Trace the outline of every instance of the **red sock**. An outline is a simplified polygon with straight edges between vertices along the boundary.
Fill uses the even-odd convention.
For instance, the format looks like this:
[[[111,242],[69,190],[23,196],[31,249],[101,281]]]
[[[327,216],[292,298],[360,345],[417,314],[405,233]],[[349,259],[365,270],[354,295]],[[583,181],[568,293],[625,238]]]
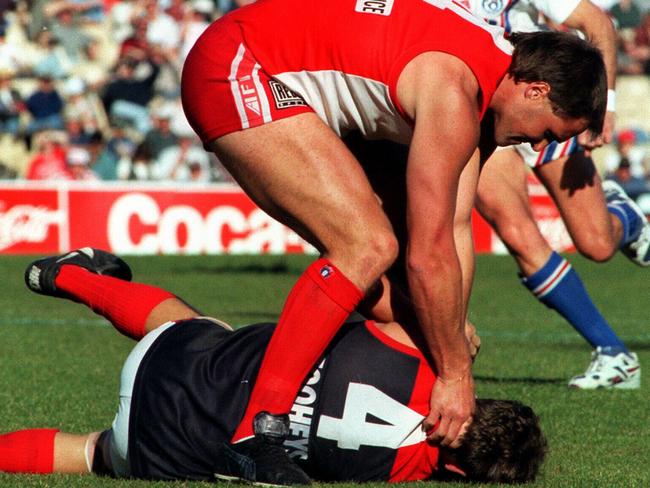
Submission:
[[[158,304],[170,298],[176,298],[173,294],[159,288],[143,284],[129,282],[108,276],[98,275],[78,266],[70,265],[63,265],[55,281],[57,288],[69,294],[82,303],[88,306],[96,313],[108,319],[118,331],[127,336],[137,340],[145,335],[145,322],[150,313]]]
[[[53,472],[54,456],[54,438],[59,429],[28,429],[0,435],[0,471],[12,473],[33,473],[44,474]]]
[[[326,259],[319,259],[310,265],[295,284],[289,295],[279,319],[277,327],[268,346],[250,399],[243,419],[233,437],[233,443],[253,435],[252,420],[259,411],[267,411],[274,414],[283,414],[289,412],[305,378],[347,317],[363,297],[363,293]]]

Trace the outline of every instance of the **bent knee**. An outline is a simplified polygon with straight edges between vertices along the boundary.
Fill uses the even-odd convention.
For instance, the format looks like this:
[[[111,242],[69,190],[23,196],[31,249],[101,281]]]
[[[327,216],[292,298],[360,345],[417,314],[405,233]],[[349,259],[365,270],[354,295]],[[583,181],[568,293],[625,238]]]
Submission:
[[[596,262],[604,262],[612,258],[618,248],[616,243],[611,236],[593,232],[588,234],[574,237],[574,244],[579,253],[589,259]]]
[[[397,258],[399,250],[398,239],[390,232],[358,233],[352,243],[331,253],[330,257],[348,276],[356,284],[366,289],[391,267]]]
[[[377,278],[391,267],[398,257],[399,249],[399,245],[398,240],[392,232],[385,231],[374,234],[370,237],[360,252],[361,260],[369,270],[373,270]]]
[[[534,221],[527,219],[522,219],[518,220],[513,220],[503,221],[494,227],[498,235],[507,247],[516,254],[521,255],[526,255],[536,249],[546,249],[547,244],[539,229]]]

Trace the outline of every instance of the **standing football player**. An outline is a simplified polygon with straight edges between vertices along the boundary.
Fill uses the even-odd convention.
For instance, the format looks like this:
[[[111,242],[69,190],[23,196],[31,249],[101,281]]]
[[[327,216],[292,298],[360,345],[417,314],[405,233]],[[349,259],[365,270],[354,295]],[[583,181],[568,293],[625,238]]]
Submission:
[[[612,22],[606,14],[588,0],[502,0],[498,1],[464,0],[462,4],[491,24],[503,27],[508,32],[527,32],[549,29],[538,21],[543,17],[551,23],[580,31],[602,51],[607,70],[608,100],[605,122],[601,133],[589,131],[564,142],[554,141],[539,152],[526,143],[507,148],[499,148],[482,168],[477,191],[476,208],[495,230],[517,262],[524,286],[539,300],[565,318],[594,349],[591,362],[585,373],[574,377],[569,382],[570,387],[583,389],[610,388],[639,389],[641,371],[636,354],[630,352],[592,301],[580,278],[568,261],[552,250],[542,235],[532,215],[528,198],[525,162],[544,185],[555,202],[578,251],[594,261],[607,261],[619,249],[637,265],[650,266],[650,226],[641,210],[615,182],[602,182],[589,154],[590,149],[612,141],[615,111],[616,36]],[[560,74],[570,83],[575,83],[569,72]]]

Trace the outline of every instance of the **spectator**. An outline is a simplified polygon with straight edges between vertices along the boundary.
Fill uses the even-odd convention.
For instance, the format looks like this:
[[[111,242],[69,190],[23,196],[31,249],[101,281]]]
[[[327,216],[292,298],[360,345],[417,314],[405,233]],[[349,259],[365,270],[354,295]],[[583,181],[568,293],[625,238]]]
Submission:
[[[148,21],[148,25],[146,37],[149,44],[155,44],[160,46],[167,51],[175,52],[180,44],[180,28],[173,18],[163,12],[158,4],[157,0],[145,0],[145,17]]]
[[[82,122],[79,118],[73,117],[65,117],[65,128],[69,143],[73,145],[84,145],[89,143],[90,139],[90,134],[84,131],[84,128]]]
[[[34,144],[37,148],[37,151],[29,163],[26,175],[26,179],[31,180],[71,180],[72,176],[66,164],[65,156],[66,154],[63,148],[63,144],[65,140],[65,136],[55,132],[49,131],[34,134]]]
[[[133,35],[133,21],[143,13],[143,8],[140,1],[130,0],[122,0],[114,4],[110,10],[110,27],[115,41],[120,44]]]
[[[198,38],[209,25],[211,23],[214,12],[214,3],[210,0],[195,0],[187,4],[187,11],[183,19],[181,30],[182,45],[181,50],[181,58],[183,61]]]
[[[165,9],[165,13],[175,20],[174,21],[180,24],[184,19],[186,14],[188,2],[184,0],[170,0],[169,5]],[[211,3],[212,3],[212,0],[207,0]]]
[[[98,40],[92,39],[85,48],[84,54],[85,60],[83,63],[77,63],[72,67],[71,72],[72,76],[77,77],[83,81],[88,88],[95,94],[103,87],[107,80],[106,61],[101,59]]]
[[[159,71],[158,65],[150,62],[139,63],[130,59],[118,61],[115,79],[106,86],[103,98],[103,102],[107,113],[112,117],[124,119],[132,123],[141,134],[146,134],[150,128],[149,110],[147,106],[154,96],[154,83]],[[136,67],[142,67],[149,72],[141,78],[136,77]]]
[[[156,109],[152,114],[153,126],[151,130],[146,134],[142,143],[143,149],[150,159],[157,159],[162,151],[169,147],[177,145],[179,139],[175,133],[171,130],[171,122],[173,118],[177,113],[175,108],[169,104],[164,104]]]
[[[619,74],[638,75],[643,73],[645,61],[643,58],[642,53],[637,48],[635,41],[635,32],[631,29],[618,30],[617,70]]]
[[[187,182],[191,181],[200,182],[209,182],[211,179],[211,174],[209,156],[203,148],[195,144],[195,136],[188,132],[178,133],[179,139],[178,145],[170,147],[162,151],[160,155],[155,162],[154,171],[155,178],[159,180],[165,180]]]
[[[616,152],[605,159],[605,167],[607,174],[612,175],[624,160],[627,161],[631,175],[637,178],[645,178],[647,173],[646,162],[646,154],[644,149],[636,144],[637,140],[637,136],[634,130],[628,129],[620,131],[616,139]]]
[[[74,11],[78,17],[79,21],[84,24],[97,24],[101,23],[105,20],[104,7],[104,0],[68,0],[68,4]]]
[[[614,20],[618,29],[627,29],[629,28],[634,29],[641,24],[641,11],[633,0],[621,0],[610,8],[610,13]]]
[[[7,133],[16,136],[19,131],[19,121],[20,113],[26,108],[17,90],[12,87],[13,75],[13,71],[6,69],[0,69],[0,133]]]
[[[7,25],[3,22],[0,16],[0,68],[9,70],[16,72],[19,70],[22,64],[19,49],[13,44],[8,42],[6,36]]]
[[[67,2],[55,2],[47,6],[50,7],[60,3],[61,7],[58,10],[52,9],[49,10],[55,10],[55,20],[52,24],[51,30],[54,36],[61,45],[70,59],[74,62],[78,62],[83,60],[83,51],[91,39],[81,31],[74,18],[74,7]]]
[[[8,167],[5,163],[1,162],[0,163],[0,180],[9,180],[14,179],[18,176],[17,175],[16,171],[12,168]]]
[[[29,136],[38,131],[52,129],[59,130],[64,128],[62,113],[63,107],[63,101],[54,86],[53,80],[48,76],[41,76],[36,90],[26,99],[26,107],[32,118],[27,128],[27,132]]]
[[[119,53],[121,58],[129,57],[135,60],[140,60],[144,59],[149,55],[150,49],[149,43],[147,39],[147,33],[148,25],[146,19],[142,17],[136,17],[132,23],[132,34],[121,43]]]
[[[67,77],[73,65],[72,61],[68,56],[66,52],[58,43],[50,31],[45,30],[39,33],[36,39],[36,43],[31,45],[24,53],[26,63],[30,68],[33,74],[40,77],[50,77],[56,79],[61,79]]]
[[[153,179],[152,172],[151,161],[141,145],[135,150],[132,156],[128,156],[121,157],[117,164],[117,175],[120,180],[130,180],[147,181]]]
[[[96,174],[103,180],[107,180],[128,179],[129,178],[120,178],[118,172],[118,168],[123,160],[127,160],[127,165],[131,165],[132,158],[136,149],[136,145],[132,138],[127,134],[123,123],[117,121],[111,126],[112,136],[101,150],[97,156],[93,168]]]
[[[70,147],[66,155],[66,163],[71,176],[71,179],[79,181],[98,181],[99,178],[95,174],[89,167],[91,159],[90,153],[84,148],[72,146],[74,147]]]
[[[95,131],[89,134],[88,142],[84,145],[82,147],[87,150],[90,156],[90,161],[89,166],[98,178],[99,179],[105,179],[100,175],[98,173],[98,169],[97,165],[100,161],[100,157],[106,148],[106,141],[102,131]]]
[[[637,56],[644,64],[644,68],[643,70],[645,74],[650,75],[650,10],[644,14],[641,23],[635,32],[635,46],[637,50]]]
[[[618,168],[614,172],[609,178],[619,184],[623,188],[630,198],[635,200],[642,194],[650,192],[650,186],[646,181],[646,180],[640,177],[632,175],[630,162],[627,158],[623,158],[619,164]]]
[[[106,116],[103,107],[94,94],[87,92],[85,84],[80,78],[72,77],[65,82],[62,89],[63,93],[66,98],[64,113],[66,119],[71,118],[79,120],[82,125],[83,133],[90,134],[99,130],[105,124]]]

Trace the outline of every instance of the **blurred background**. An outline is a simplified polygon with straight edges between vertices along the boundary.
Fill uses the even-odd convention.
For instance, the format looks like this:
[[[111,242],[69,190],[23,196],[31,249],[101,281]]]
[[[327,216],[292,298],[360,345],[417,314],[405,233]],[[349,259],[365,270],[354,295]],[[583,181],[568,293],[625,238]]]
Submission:
[[[206,153],[184,117],[179,97],[182,65],[189,50],[202,31],[217,17],[254,0],[0,0],[0,182],[5,188],[29,180],[44,182],[79,182],[97,187],[106,182],[157,184],[167,185],[177,182],[207,185],[218,183],[235,184],[214,155]],[[650,0],[596,0],[596,4],[609,13],[617,29],[618,40],[617,120],[615,138],[612,144],[595,151],[594,158],[603,177],[616,179],[650,215]],[[0,234],[17,233],[15,219],[8,224],[6,214],[13,204],[0,196]],[[65,250],[67,243],[63,241],[57,248]]]

